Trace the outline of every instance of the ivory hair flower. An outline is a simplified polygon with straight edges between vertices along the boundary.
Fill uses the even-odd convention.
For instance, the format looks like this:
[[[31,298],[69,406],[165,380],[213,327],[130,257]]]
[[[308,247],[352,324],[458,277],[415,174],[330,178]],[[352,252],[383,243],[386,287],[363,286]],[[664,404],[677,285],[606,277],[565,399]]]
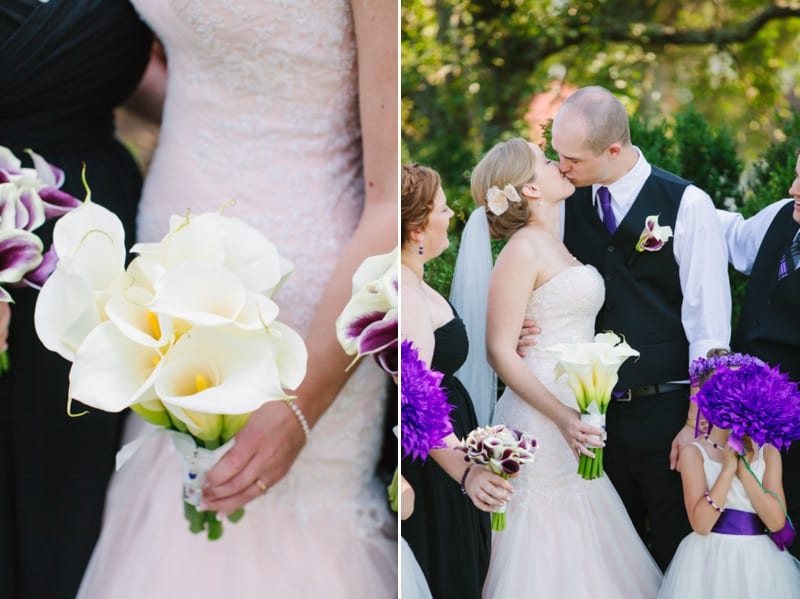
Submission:
[[[645,226],[636,245],[636,251],[641,252],[647,251],[652,252],[660,250],[673,234],[671,227],[667,226],[660,226],[658,223],[658,215],[651,215],[646,218]]]
[[[509,202],[520,203],[521,199],[517,191],[513,185],[507,184],[502,190],[495,186],[490,187],[486,195],[487,209],[495,215],[500,216],[508,210]]]

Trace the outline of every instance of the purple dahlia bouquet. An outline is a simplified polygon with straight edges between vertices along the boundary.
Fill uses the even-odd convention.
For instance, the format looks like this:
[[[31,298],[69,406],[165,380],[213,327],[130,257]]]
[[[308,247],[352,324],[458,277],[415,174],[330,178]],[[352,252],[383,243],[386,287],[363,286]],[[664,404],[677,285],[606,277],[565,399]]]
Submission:
[[[401,444],[404,456],[425,461],[431,449],[446,447],[443,439],[453,432],[449,414],[454,407],[447,401],[446,391],[440,387],[443,374],[428,368],[426,364],[419,358],[417,349],[407,340],[403,340],[401,347],[401,373],[400,380],[401,402]]]
[[[699,413],[713,426],[731,430],[727,444],[739,454],[740,458],[765,492],[777,497],[773,492],[765,489],[745,459],[743,439],[747,436],[759,445],[770,444],[779,449],[788,448],[791,443],[800,438],[800,392],[796,383],[789,380],[788,375],[757,358],[744,354],[735,353],[706,359],[700,357],[691,364],[690,374],[692,383],[696,384],[708,377],[693,399],[697,404]],[[769,534],[781,550],[792,543],[795,535],[794,527],[787,514],[784,529]]]
[[[532,463],[535,459],[535,453],[537,446],[537,441],[528,434],[501,424],[487,427],[480,427],[469,433],[460,448],[466,453],[465,460],[484,467],[503,478],[508,479],[518,474],[523,464]],[[493,531],[501,531],[506,529],[506,505],[491,514],[491,527]]]
[[[21,161],[6,147],[0,145],[0,302],[12,303],[13,299],[5,287],[24,286],[40,289],[44,282],[56,267],[57,256],[52,248],[45,253],[42,240],[34,231],[47,221],[59,217],[80,205],[79,200],[60,189],[65,179],[63,171],[48,163],[41,156],[28,149],[34,168],[23,167]],[[0,352],[0,374],[10,368],[7,352]]]

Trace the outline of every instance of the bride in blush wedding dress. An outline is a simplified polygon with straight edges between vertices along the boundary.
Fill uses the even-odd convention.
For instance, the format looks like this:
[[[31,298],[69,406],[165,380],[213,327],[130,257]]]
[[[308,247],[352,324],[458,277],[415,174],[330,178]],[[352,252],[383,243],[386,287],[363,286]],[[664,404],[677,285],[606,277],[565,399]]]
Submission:
[[[498,257],[488,288],[487,345],[489,360],[507,386],[496,407],[494,421],[532,434],[538,441],[535,463],[523,467],[513,482],[514,493],[507,507],[507,529],[493,533],[490,565],[483,591],[484,598],[541,597],[644,599],[656,597],[662,576],[657,566],[637,534],[616,491],[607,477],[586,481],[577,474],[577,451],[586,452],[587,437],[603,431],[580,421],[573,392],[564,383],[554,380],[555,361],[534,348],[523,358],[515,352],[523,318],[534,319],[542,332],[536,342],[539,349],[556,343],[592,341],[596,316],[604,300],[603,280],[593,266],[578,264],[560,240],[560,204],[575,189],[538,147],[518,138],[494,146],[474,169],[471,180],[472,194],[494,237],[510,239]]]
[[[387,377],[370,359],[345,374],[349,359],[336,342],[334,321],[349,297],[351,275],[364,257],[392,250],[397,233],[396,73],[397,69],[396,4],[343,0],[134,0],[133,4],[163,43],[169,66],[163,128],[139,208],[138,241],[156,241],[166,233],[169,215],[213,211],[233,197],[225,215],[240,217],[261,229],[296,268],[275,298],[281,309],[280,319],[303,334],[309,350],[308,372],[295,401],[313,427],[306,443],[297,417],[280,401],[262,406],[237,436],[235,446],[209,476],[215,487],[207,497],[208,507],[228,514],[246,502],[244,519],[235,524],[226,522],[222,539],[213,542],[189,532],[183,516],[178,462],[166,440],[150,440],[114,477],[108,493],[103,530],[82,583],[79,598],[206,597],[393,597],[397,591],[396,517],[389,511],[385,488],[374,475],[381,447]],[[127,437],[139,436],[146,427],[131,420]]]

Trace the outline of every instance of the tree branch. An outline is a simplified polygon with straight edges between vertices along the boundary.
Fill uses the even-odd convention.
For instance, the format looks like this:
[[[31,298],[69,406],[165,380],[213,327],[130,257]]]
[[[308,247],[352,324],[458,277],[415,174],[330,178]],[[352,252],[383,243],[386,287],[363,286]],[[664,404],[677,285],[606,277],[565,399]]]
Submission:
[[[772,20],[800,17],[800,7],[795,2],[788,5],[778,3],[768,5],[744,22],[708,28],[679,30],[670,26],[658,24],[636,24],[623,28],[616,28],[612,25],[604,29],[603,34],[606,40],[623,42],[634,42],[654,46],[661,46],[670,44],[683,45],[722,45],[747,41]]]

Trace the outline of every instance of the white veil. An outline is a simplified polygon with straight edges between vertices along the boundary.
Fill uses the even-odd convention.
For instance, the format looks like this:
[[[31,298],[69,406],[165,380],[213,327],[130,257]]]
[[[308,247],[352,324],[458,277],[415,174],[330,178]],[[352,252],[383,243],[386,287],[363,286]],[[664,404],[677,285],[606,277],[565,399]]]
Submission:
[[[488,364],[486,352],[486,320],[488,297],[488,285],[493,264],[488,225],[485,208],[479,207],[472,212],[463,231],[451,286],[450,301],[463,320],[469,337],[469,353],[466,361],[455,374],[467,389],[475,409],[479,426],[487,426],[491,422],[497,395],[497,376]]]

